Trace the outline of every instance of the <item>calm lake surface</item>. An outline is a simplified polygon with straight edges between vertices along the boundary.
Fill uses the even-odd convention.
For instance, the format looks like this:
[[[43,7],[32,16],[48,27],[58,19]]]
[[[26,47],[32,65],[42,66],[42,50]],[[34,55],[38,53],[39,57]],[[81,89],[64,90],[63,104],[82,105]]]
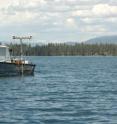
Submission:
[[[30,61],[31,60],[37,65],[36,68],[35,76],[31,76],[22,78],[20,77],[16,77],[0,78],[0,123],[3,124],[117,124],[117,57],[29,57]]]

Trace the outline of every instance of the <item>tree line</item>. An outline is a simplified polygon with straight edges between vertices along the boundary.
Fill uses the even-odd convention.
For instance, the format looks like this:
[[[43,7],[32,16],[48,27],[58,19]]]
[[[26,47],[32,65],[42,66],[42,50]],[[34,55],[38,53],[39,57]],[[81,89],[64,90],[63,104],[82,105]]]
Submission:
[[[23,44],[23,54],[27,56],[95,56],[99,55],[108,56],[117,56],[117,44],[88,44],[82,43],[78,44],[70,45],[63,43],[48,43],[50,44],[43,45],[39,45],[37,44],[32,46],[31,44]],[[9,44],[9,46],[12,50],[12,55],[17,56],[19,56],[21,54],[20,51],[20,45],[18,44],[11,44],[13,43]]]

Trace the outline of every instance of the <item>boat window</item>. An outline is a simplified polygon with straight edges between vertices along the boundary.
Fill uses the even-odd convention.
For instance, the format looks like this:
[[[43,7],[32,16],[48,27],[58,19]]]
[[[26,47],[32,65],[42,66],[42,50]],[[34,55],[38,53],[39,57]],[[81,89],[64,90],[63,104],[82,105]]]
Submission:
[[[6,48],[0,48],[0,56],[5,56],[6,54]]]

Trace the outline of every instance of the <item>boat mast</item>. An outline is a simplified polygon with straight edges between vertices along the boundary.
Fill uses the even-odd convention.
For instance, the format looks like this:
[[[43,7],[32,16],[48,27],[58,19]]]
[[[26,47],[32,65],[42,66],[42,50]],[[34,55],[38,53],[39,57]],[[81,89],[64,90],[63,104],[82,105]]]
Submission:
[[[21,56],[20,57],[22,58],[20,58],[22,62],[23,58],[23,44],[22,40],[24,40],[28,39],[28,40],[32,39],[32,36],[29,36],[23,37],[14,36],[11,38],[20,40],[21,48]],[[22,76],[23,74],[23,62],[22,64]]]
[[[32,39],[32,36],[22,37],[13,36],[13,39],[19,39],[20,40],[21,48],[21,60],[23,60],[23,44],[22,40],[30,39],[28,40]]]

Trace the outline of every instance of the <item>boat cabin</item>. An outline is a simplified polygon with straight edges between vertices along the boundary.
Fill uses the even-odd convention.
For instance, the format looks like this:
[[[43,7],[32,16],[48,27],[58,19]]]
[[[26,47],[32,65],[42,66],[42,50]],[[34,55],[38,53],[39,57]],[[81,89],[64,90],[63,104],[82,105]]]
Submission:
[[[9,48],[6,46],[0,45],[0,62],[11,62],[10,53],[9,52]]]

